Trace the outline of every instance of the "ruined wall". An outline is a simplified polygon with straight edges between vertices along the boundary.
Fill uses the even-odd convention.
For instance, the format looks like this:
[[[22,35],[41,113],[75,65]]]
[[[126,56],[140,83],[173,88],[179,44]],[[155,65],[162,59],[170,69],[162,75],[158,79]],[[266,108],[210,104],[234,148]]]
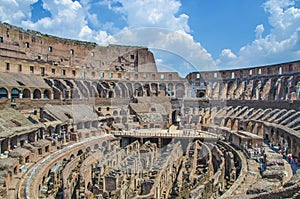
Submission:
[[[53,76],[58,77],[63,76],[67,77],[88,78],[98,78],[102,76],[101,72],[108,71],[126,71],[157,72],[153,55],[146,47],[120,46],[116,45],[100,46],[94,43],[67,39],[57,37],[30,30],[26,30],[4,23],[0,23],[0,66],[0,71],[5,72],[22,73],[29,74]]]
[[[196,72],[192,72],[186,76],[190,83],[197,98],[206,98],[214,100],[232,100],[236,99],[241,100],[300,100],[300,61],[294,61],[275,65],[251,68],[247,69],[238,69],[227,71]]]
[[[238,69],[227,70],[211,71],[193,72],[188,74],[186,77],[188,80],[199,79],[209,80],[218,79],[233,79],[238,78],[242,79],[245,78],[249,78],[259,76],[261,77],[268,76],[287,74],[291,74],[295,73],[300,72],[300,61],[292,61],[294,62],[290,62],[277,64],[265,66],[261,66],[253,67]]]

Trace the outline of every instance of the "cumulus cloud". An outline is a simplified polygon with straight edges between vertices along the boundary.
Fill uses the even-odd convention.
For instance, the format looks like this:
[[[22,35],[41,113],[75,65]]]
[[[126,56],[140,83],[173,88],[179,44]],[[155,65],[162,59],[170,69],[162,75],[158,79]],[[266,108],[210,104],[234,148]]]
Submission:
[[[31,5],[38,0],[2,0],[4,1],[0,6],[0,14],[1,20],[16,25],[20,25],[25,28],[37,30],[48,34],[75,39],[94,41],[101,45],[107,45],[111,43],[142,46],[167,51],[174,55],[179,56],[197,68],[215,66],[210,54],[202,47],[200,43],[195,41],[193,37],[190,33],[190,28],[188,24],[189,16],[184,13],[180,13],[181,2],[178,0],[145,0],[141,1],[129,0],[106,0],[96,3],[92,0],[83,0],[79,1],[65,0],[42,0],[42,5],[44,9],[50,13],[50,17],[44,17],[39,19],[35,22],[31,21]],[[125,27],[121,29],[111,22],[106,22],[100,25],[101,13],[90,13],[91,7],[96,5],[107,6],[107,8],[119,15],[126,21]],[[120,29],[116,35],[110,35],[106,30],[100,29],[95,30],[95,26],[114,30]],[[7,19],[10,13],[15,13],[16,16],[10,20]],[[168,64],[173,61],[169,57],[162,61]],[[174,71],[174,68],[170,70]]]
[[[217,63],[221,66],[237,67],[253,65],[268,64],[294,60],[299,59],[300,55],[300,9],[295,6],[295,1],[291,0],[267,0],[263,5],[264,9],[269,15],[268,21],[271,26],[270,33],[263,37],[262,34],[264,32],[264,28],[263,24],[258,25],[255,30],[256,35],[256,39],[251,43],[240,48],[239,52],[236,53],[236,57],[226,57],[229,59],[224,59],[224,52],[223,50]]]
[[[127,21],[128,27],[132,28],[149,27],[153,27],[166,28],[174,30],[183,30],[189,33],[190,29],[188,25],[188,15],[180,13],[178,17],[175,16],[178,12],[181,5],[180,1],[176,0],[145,0],[141,1],[131,0],[113,0],[109,2],[109,7],[116,12],[123,14]]]
[[[256,27],[255,31],[256,35],[256,39],[261,39],[262,37],[262,33],[264,32],[264,28],[263,24],[261,24],[257,26]]]
[[[183,64],[181,65],[186,65],[193,66],[193,70],[213,69],[210,67],[215,67],[214,61],[209,53],[202,47],[200,43],[195,41],[193,37],[190,33],[190,28],[188,24],[189,16],[183,13],[178,13],[181,3],[176,0],[146,0],[142,1],[124,0],[117,1],[111,1],[108,3],[108,7],[118,13],[121,13],[126,20],[127,20],[128,26],[122,30],[116,35],[114,35],[116,42],[121,44],[146,46],[155,50],[159,50],[155,54],[159,56],[161,51],[168,52],[176,57],[180,56]],[[188,72],[187,67],[175,66],[179,63],[175,61],[172,62],[172,58],[164,54],[164,58],[161,57],[165,65],[163,66],[164,70],[170,67],[165,67],[166,63],[172,65],[171,71],[178,70],[178,72],[184,75]]]
[[[214,69],[211,67],[215,67],[214,61],[212,59],[211,55],[202,47],[200,43],[194,41],[194,38],[189,34],[182,30],[178,30],[176,31],[168,29],[156,28],[139,28],[135,29],[127,29],[122,31],[118,34],[114,36],[116,43],[127,45],[132,44],[130,45],[144,46],[149,47],[159,55],[162,51],[164,55],[159,58],[163,60],[164,64],[171,64],[173,68],[169,71],[180,70],[180,65],[176,66],[178,63],[178,56],[184,62],[189,63],[193,68],[193,70],[207,70]],[[187,68],[182,68],[182,71],[177,71],[182,74],[186,74],[188,72]],[[167,57],[167,52],[169,54]]]
[[[42,5],[44,9],[50,13],[51,17],[45,17],[38,19],[35,23],[31,19],[31,6],[39,0],[3,0],[0,5],[0,20],[11,24],[24,27],[26,29],[30,29],[37,30],[41,32],[67,38],[84,40],[91,41],[95,41],[101,43],[105,40],[109,40],[109,36],[106,32],[104,35],[102,30],[92,30],[89,25],[90,20],[94,22],[93,26],[98,24],[96,22],[97,18],[94,14],[89,13],[90,5],[91,1],[87,0],[78,1],[66,0],[42,0]],[[105,34],[107,38],[103,37]]]
[[[20,24],[22,20],[23,20],[27,19],[31,17],[31,10],[30,5],[37,2],[39,0],[2,0],[0,6],[0,20],[3,22],[5,22],[13,24]]]

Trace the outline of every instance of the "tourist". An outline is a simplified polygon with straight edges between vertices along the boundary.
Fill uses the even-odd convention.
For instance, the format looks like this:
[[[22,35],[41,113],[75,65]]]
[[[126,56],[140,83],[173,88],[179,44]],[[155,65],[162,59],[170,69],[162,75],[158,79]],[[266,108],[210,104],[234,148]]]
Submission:
[[[291,163],[291,158],[292,160],[291,154],[288,154],[288,162]]]

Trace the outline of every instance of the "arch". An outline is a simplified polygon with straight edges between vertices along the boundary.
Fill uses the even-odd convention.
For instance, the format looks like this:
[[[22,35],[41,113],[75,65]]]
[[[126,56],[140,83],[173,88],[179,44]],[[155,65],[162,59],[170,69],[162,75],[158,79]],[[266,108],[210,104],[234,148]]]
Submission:
[[[109,91],[108,94],[108,98],[114,98],[114,92],[113,91]]]
[[[115,93],[115,97],[118,98],[122,97],[121,94],[122,96],[121,91],[121,90],[118,84],[116,84],[114,88]]]
[[[41,91],[39,89],[35,89],[33,93],[33,99],[40,99],[41,97]]]
[[[58,88],[54,87],[53,88],[53,94],[54,92],[53,98],[56,99],[61,99],[61,92]]]
[[[174,85],[171,83],[169,83],[168,86],[168,94],[166,95],[171,96],[175,95],[174,94],[173,89],[174,91]]]
[[[83,154],[83,152],[81,148],[79,151],[78,149],[77,156],[81,156],[79,155]]]
[[[31,91],[29,89],[25,88],[22,92],[22,97],[25,98],[31,98]]]
[[[140,83],[135,83],[134,86],[134,92],[135,96],[137,96],[142,97],[143,95],[143,91],[142,87]]]
[[[15,88],[14,87],[11,91],[11,98],[12,100],[16,98],[19,98],[20,94],[20,93],[19,89]]]
[[[98,92],[99,97],[102,98],[106,98],[107,89],[102,83],[98,82],[96,87]]]
[[[228,119],[227,124],[226,122],[226,127],[230,129],[232,128],[232,123],[231,119]]]
[[[7,89],[2,87],[1,89],[0,87],[0,98],[4,99],[8,99],[8,93]]]
[[[45,89],[43,95],[44,93],[44,99],[51,99],[51,92],[47,89]]]
[[[124,84],[120,82],[119,81],[118,85],[121,91],[121,97],[125,98],[128,97],[128,90]]]
[[[175,87],[176,95],[177,98],[183,98],[185,94],[185,89],[184,85],[180,83],[181,84],[177,84]]]
[[[117,116],[118,115],[118,111],[116,110],[113,111],[113,116]]]
[[[91,150],[90,146],[89,145],[86,149],[86,152],[90,152]]]
[[[126,85],[128,89],[128,93],[131,98],[133,95],[133,91],[132,84],[131,83],[127,83]]]
[[[153,92],[156,97],[158,94],[158,84],[156,83],[151,83],[151,88],[152,94]]]
[[[167,92],[166,88],[166,84],[164,83],[160,83],[159,86],[159,90],[164,92],[164,95],[166,95],[166,90]]]
[[[75,155],[73,154],[72,153],[69,159],[71,160],[75,158]]]
[[[95,150],[99,148],[99,144],[95,144],[94,147]]]
[[[144,83],[144,88],[143,88],[145,92],[146,96],[150,96],[151,95],[150,88],[149,84],[147,82],[145,85]]]

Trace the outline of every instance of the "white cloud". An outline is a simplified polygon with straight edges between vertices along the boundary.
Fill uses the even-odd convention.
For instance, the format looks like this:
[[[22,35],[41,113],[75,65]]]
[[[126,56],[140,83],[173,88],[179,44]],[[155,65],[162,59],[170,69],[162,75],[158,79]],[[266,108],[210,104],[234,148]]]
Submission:
[[[262,37],[262,33],[264,32],[264,28],[263,24],[261,24],[257,26],[256,27],[255,31],[256,35],[256,39],[261,39]]]
[[[130,45],[146,46],[152,49],[165,52],[171,54],[175,57],[181,57],[181,59],[193,66],[195,70],[212,70],[215,66],[210,54],[202,47],[200,43],[194,41],[194,39],[191,35],[187,33],[182,30],[173,31],[173,30],[158,28],[140,28],[136,29],[125,29],[118,34],[113,36],[116,40],[116,43],[127,45],[132,44]],[[169,59],[167,60],[163,60],[164,64],[171,64],[172,58],[168,56],[168,58],[164,57],[160,57],[160,59]],[[175,60],[173,63],[173,67],[176,67],[177,62]],[[172,71],[179,70],[179,68],[172,68]],[[185,70],[182,74],[185,74],[190,71]],[[176,60],[176,58],[173,59]]]
[[[189,16],[179,12],[181,5],[180,0],[145,0],[141,1],[129,0],[107,0],[99,2],[103,6],[105,3],[111,9],[122,16],[126,20],[127,26],[120,31],[119,34],[113,36],[104,30],[96,30],[91,28],[90,24],[97,27],[101,14],[91,13],[89,11],[92,5],[97,5],[91,0],[83,0],[79,1],[65,0],[42,0],[42,7],[50,13],[50,17],[45,17],[40,19],[35,22],[31,21],[31,5],[38,0],[16,0],[12,1],[4,0],[0,7],[0,14],[1,20],[27,28],[62,37],[81,40],[94,41],[101,45],[106,45],[110,43],[117,43],[131,45],[145,46],[170,52],[170,53],[181,57],[192,65],[197,69],[210,69],[215,66],[210,54],[202,47],[200,43],[195,41],[193,37],[190,33],[190,28],[188,24]],[[101,27],[106,27],[109,29],[116,29],[113,23],[101,24]],[[10,20],[7,19],[10,13],[15,13],[15,17]],[[144,27],[152,27],[150,28],[142,28]]]
[[[45,10],[49,11],[52,17],[45,17],[40,19],[35,22],[31,21],[31,5],[37,2],[39,0],[2,0],[0,7],[0,20],[11,24],[24,27],[26,29],[31,29],[39,31],[45,33],[66,38],[77,39],[91,41],[95,41],[101,43],[105,41],[110,40],[110,36],[106,33],[100,30],[92,30],[88,23],[92,21],[95,22],[93,25],[97,25],[96,21],[98,17],[93,14],[89,13],[88,9],[89,11],[91,1],[87,0],[80,1],[64,0],[42,0],[42,5]],[[106,34],[107,38],[104,37]]]
[[[63,37],[67,37],[76,39],[81,37],[79,36],[82,35],[82,32],[86,31],[87,27],[86,13],[84,8],[82,6],[78,1],[66,0],[43,0],[43,8],[51,13],[51,17],[46,17],[39,20],[37,22],[33,22],[29,19],[22,21],[21,26],[47,33],[52,34]]]
[[[145,0],[141,1],[131,0],[113,0],[109,2],[109,7],[113,10],[124,15],[130,28],[151,27],[167,28],[173,30],[183,30],[189,33],[190,29],[188,23],[188,16],[185,14],[181,14],[177,17],[175,16],[178,12],[181,5],[180,1],[176,0]],[[116,2],[120,3],[123,6],[113,6]]]
[[[5,22],[12,24],[20,24],[21,21],[25,19],[27,19],[31,17],[31,10],[30,5],[37,2],[39,0],[2,0],[0,4],[0,21]]]
[[[291,0],[268,0],[263,4],[265,11],[270,14],[269,19],[269,23],[271,27],[270,33],[263,37],[262,34],[264,31],[264,27],[262,24],[257,26],[255,31],[256,35],[256,39],[251,43],[245,46],[241,47],[238,53],[236,53],[237,57],[227,58],[229,59],[223,59],[224,56],[222,51],[217,63],[221,66],[238,67],[245,67],[251,65],[269,64],[274,63],[289,61],[299,59],[300,55],[300,9],[295,6],[295,1]]]
[[[152,49],[167,51],[175,56],[179,56],[188,63],[193,66],[194,70],[213,69],[210,67],[215,67],[214,61],[212,59],[210,54],[202,47],[200,43],[195,41],[192,35],[189,33],[190,29],[188,22],[189,16],[183,13],[178,13],[181,5],[180,1],[176,0],[144,0],[142,1],[126,0],[113,1],[108,2],[108,7],[118,13],[121,13],[127,21],[128,26],[126,27],[116,35],[114,35],[117,43],[129,45],[133,45],[146,46]],[[163,60],[164,64],[172,62],[169,57],[168,60]],[[187,68],[183,68],[182,74],[186,74],[188,72]],[[177,70],[181,70],[180,65],[176,68],[172,68],[172,71]],[[172,66],[177,65],[176,61]],[[117,6],[113,6],[118,2]],[[166,58],[161,58],[162,59],[168,59]]]

